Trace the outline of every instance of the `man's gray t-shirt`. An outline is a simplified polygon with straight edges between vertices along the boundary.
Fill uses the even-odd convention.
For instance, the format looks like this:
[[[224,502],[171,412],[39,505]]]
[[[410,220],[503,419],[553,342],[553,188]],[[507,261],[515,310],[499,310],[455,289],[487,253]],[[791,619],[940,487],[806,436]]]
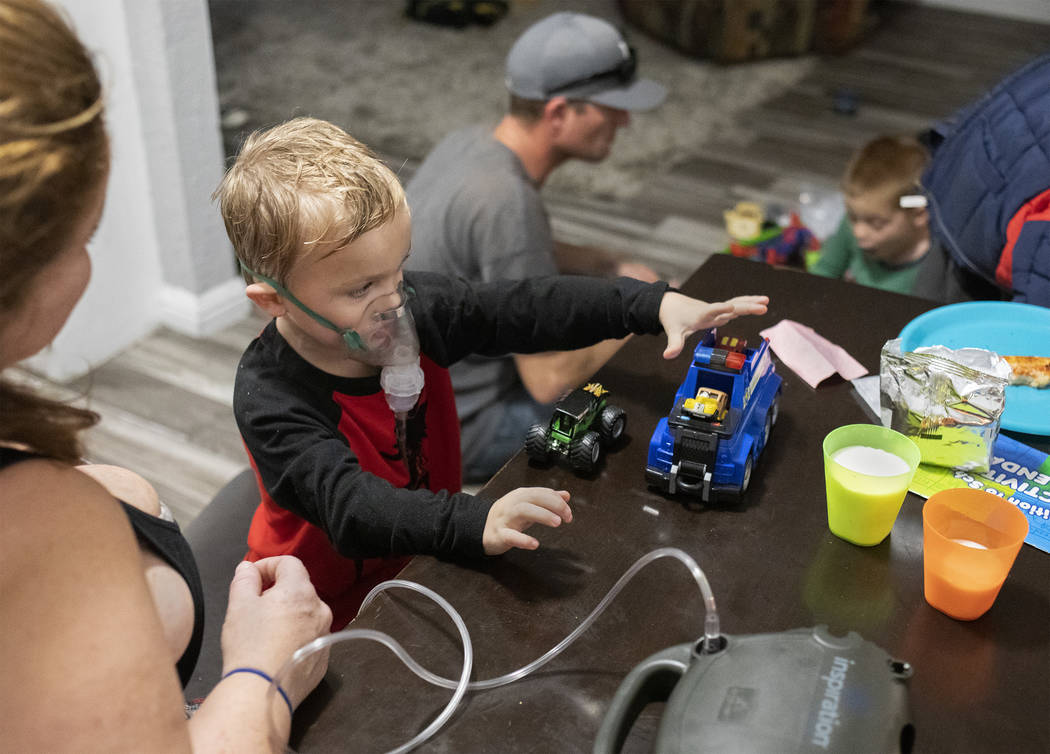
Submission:
[[[407,265],[408,269],[441,272],[474,281],[523,278],[557,273],[550,223],[537,188],[514,153],[492,137],[492,129],[478,126],[452,132],[431,151],[405,188],[412,217],[412,252]],[[523,389],[512,357],[488,358],[475,355],[449,367],[460,419],[464,462],[467,466],[479,448],[483,448],[501,424],[504,411],[503,401],[509,396],[521,395]]]

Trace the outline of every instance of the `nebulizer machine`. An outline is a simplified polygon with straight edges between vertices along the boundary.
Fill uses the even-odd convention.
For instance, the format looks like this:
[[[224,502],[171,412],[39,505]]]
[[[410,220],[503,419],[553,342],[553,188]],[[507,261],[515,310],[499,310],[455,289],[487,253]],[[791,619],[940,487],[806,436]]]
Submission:
[[[353,359],[381,368],[380,381],[388,404],[398,420],[399,437],[403,436],[403,429],[408,413],[416,404],[424,383],[424,375],[419,362],[419,342],[413,317],[407,303],[409,290],[401,280],[390,294],[378,296],[370,302],[356,329],[342,328],[311,309],[275,280],[252,270],[240,261],[240,266],[245,272],[266,283],[319,324],[340,334]]]

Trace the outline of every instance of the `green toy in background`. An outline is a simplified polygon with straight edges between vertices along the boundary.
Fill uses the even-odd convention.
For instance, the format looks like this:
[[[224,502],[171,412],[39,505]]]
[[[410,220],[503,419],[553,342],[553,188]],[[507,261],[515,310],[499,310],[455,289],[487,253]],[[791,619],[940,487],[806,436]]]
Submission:
[[[811,230],[803,225],[797,213],[791,212],[787,225],[783,226],[766,218],[763,209],[757,202],[740,202],[731,210],[725,210],[723,214],[730,241],[727,251],[734,256],[765,262],[769,264],[806,268],[814,255],[819,255],[820,242]]]

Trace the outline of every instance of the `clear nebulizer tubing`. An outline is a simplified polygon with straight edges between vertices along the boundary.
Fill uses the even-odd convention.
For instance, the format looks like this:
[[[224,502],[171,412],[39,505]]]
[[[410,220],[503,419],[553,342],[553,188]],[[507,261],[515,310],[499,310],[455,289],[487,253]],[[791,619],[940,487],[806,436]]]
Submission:
[[[433,600],[449,615],[459,632],[463,647],[463,666],[459,682],[452,684],[455,692],[443,711],[425,728],[409,741],[391,750],[390,754],[398,754],[409,751],[427,740],[443,726],[452,715],[468,689],[468,681],[473,665],[473,648],[466,626],[458,612],[442,597],[428,588],[413,582],[395,579],[380,583],[369,592],[362,605],[366,605],[379,593],[391,588],[406,588],[421,593]],[[267,708],[271,710],[280,708],[273,703],[277,688],[299,663],[311,655],[339,642],[358,639],[375,641],[388,647],[403,662],[411,668],[415,662],[395,639],[385,633],[368,629],[348,629],[321,637],[299,648],[273,678],[267,693]],[[273,750],[280,750],[283,745],[282,737],[277,734],[276,722],[271,717],[271,736],[276,744]],[[289,746],[285,751],[292,751]]]
[[[365,629],[350,629],[317,639],[298,650],[275,677],[269,690],[271,710],[276,686],[298,662],[310,654],[345,639],[368,639],[385,644],[414,673],[422,679],[434,685],[455,690],[453,697],[440,715],[426,728],[410,741],[392,751],[397,752],[408,751],[426,740],[442,726],[453,713],[467,690],[482,690],[500,687],[521,679],[549,662],[562,652],[587,630],[634,575],[649,563],[664,557],[675,557],[687,567],[699,587],[705,607],[703,646],[712,650],[721,646],[720,624],[713,594],[706,576],[692,557],[678,548],[662,548],[652,551],[637,560],[618,580],[581,624],[553,648],[532,662],[510,673],[484,681],[468,682],[473,659],[472,648],[465,624],[454,608],[436,593],[414,582],[395,580],[381,583],[368,594],[360,606],[362,610],[383,590],[397,586],[411,589],[432,598],[449,614],[461,634],[464,650],[464,666],[459,681],[443,678],[422,667],[399,643],[387,634]]]
[[[665,557],[675,557],[686,565],[701,591],[705,607],[704,647],[718,647],[720,643],[720,625],[714,598],[706,576],[692,557],[678,548],[661,548],[650,552],[635,562],[620,578],[581,624],[555,646],[539,658],[513,672],[489,680],[470,682],[469,690],[474,691],[500,687],[525,677],[555,658],[587,630],[632,577],[642,568],[655,560]],[[408,658],[407,666],[421,678],[433,684],[447,688],[456,688],[458,682],[435,675],[421,666],[412,658]],[[369,602],[367,597],[362,607]]]

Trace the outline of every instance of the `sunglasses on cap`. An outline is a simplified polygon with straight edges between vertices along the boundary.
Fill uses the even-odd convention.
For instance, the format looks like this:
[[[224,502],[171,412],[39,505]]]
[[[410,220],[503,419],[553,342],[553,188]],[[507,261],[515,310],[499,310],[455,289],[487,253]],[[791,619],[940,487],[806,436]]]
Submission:
[[[546,96],[550,98],[563,92],[593,83],[606,80],[616,81],[620,84],[628,84],[634,79],[637,68],[637,55],[634,47],[626,42],[620,44],[621,52],[625,55],[613,68],[562,84],[547,91]]]

